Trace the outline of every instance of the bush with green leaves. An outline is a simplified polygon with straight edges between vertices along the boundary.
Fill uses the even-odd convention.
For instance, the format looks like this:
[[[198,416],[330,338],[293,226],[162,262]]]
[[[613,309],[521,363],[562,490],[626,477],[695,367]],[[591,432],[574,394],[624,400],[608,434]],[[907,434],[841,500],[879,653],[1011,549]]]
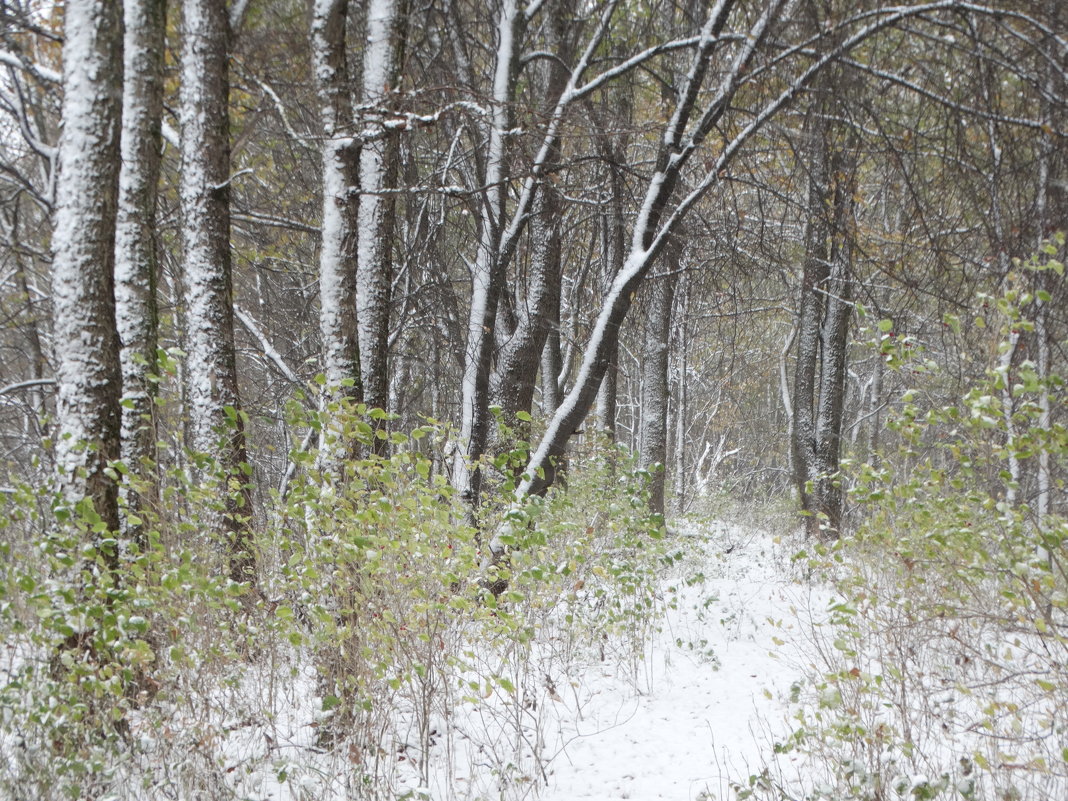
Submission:
[[[231,491],[229,478],[218,474],[207,459],[204,482],[194,484],[180,468],[163,475],[164,490],[155,504],[142,507],[137,537],[108,531],[88,499],[68,509],[50,489],[19,488],[2,511],[4,569],[0,579],[0,621],[5,651],[0,683],[0,793],[15,798],[73,798],[121,795],[135,798],[146,778],[139,764],[155,746],[144,736],[174,718],[180,708],[192,713],[208,683],[197,678],[237,675],[257,631],[249,602],[249,586],[228,579],[226,543],[216,542],[208,521],[197,512],[218,506],[219,494]],[[126,465],[112,465],[114,480],[126,475],[132,492],[140,480]],[[54,499],[50,511],[40,513],[40,500],[45,493]],[[193,741],[204,734],[191,725],[185,733]],[[170,511],[181,502],[182,514]]]
[[[1034,360],[1005,357],[1022,337],[1044,335],[1034,321],[1064,273],[1053,244],[1030,261],[1017,264],[1000,297],[979,299],[1001,317],[1000,338],[987,377],[952,406],[924,412],[910,394],[893,424],[906,446],[875,465],[856,466],[854,499],[865,516],[857,532],[834,546],[799,555],[811,568],[832,579],[839,595],[827,624],[813,635],[820,668],[810,684],[797,686],[797,731],[778,748],[808,754],[809,797],[833,799],[1021,799],[1065,797],[1068,785],[1068,520],[1048,508],[1042,515],[1036,494],[1045,483],[1063,498],[1063,478],[1068,462],[1068,430],[1048,410],[1066,408],[1065,380]]]
[[[291,452],[291,478],[250,529],[258,569],[254,583],[231,580],[228,534],[216,532],[220,512],[246,493],[249,471],[227,476],[208,454],[161,454],[178,465],[161,473],[155,465],[112,465],[126,495],[140,494],[134,535],[106,531],[88,503],[61,521],[34,487],[4,497],[0,605],[4,663],[0,665],[0,797],[99,797],[150,798],[253,794],[284,785],[293,796],[393,798],[427,785],[435,755],[456,759],[456,742],[438,749],[458,708],[472,705],[487,724],[480,747],[494,754],[493,794],[521,793],[543,764],[538,738],[524,739],[553,685],[579,658],[633,658],[659,607],[654,585],[664,555],[661,520],[646,513],[645,478],[620,451],[601,446],[573,455],[566,482],[541,498],[517,502],[513,488],[529,448],[504,430],[499,451],[482,462],[488,485],[480,509],[473,510],[456,494],[443,470],[451,433],[432,422],[407,434],[389,433],[378,411],[323,397],[316,391],[291,403],[290,421],[305,444]],[[488,543],[495,536],[505,547],[502,558],[489,559]],[[281,728],[295,733],[284,751],[273,741]],[[374,439],[389,438],[388,454],[374,454]]]
[[[400,710],[417,732],[422,772],[433,740],[457,703],[480,703],[496,694],[508,699],[505,709],[539,708],[529,695],[545,691],[546,675],[565,671],[581,644],[614,649],[625,631],[645,630],[656,611],[654,584],[661,551],[662,521],[648,515],[644,490],[647,482],[617,450],[600,447],[574,454],[566,482],[543,497],[517,500],[513,494],[529,445],[503,425],[497,436],[498,449],[478,465],[485,478],[482,505],[471,511],[441,470],[448,432],[428,424],[407,435],[392,433],[389,456],[370,455],[370,438],[386,436],[361,407],[338,404],[315,417],[295,406],[296,423],[323,430],[327,449],[336,435],[356,439],[365,455],[331,475],[318,468],[320,456],[307,453],[304,475],[287,497],[278,585],[271,593],[288,599],[274,611],[277,618],[294,623],[288,637],[315,652],[322,697],[324,745],[353,742],[374,782],[387,782],[391,757],[380,745]],[[513,767],[538,756],[527,753],[507,759]]]

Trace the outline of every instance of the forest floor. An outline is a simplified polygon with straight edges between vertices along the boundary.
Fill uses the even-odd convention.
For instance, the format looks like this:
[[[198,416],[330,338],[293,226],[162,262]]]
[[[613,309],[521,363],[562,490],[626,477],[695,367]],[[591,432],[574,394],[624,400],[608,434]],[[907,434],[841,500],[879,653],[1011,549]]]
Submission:
[[[487,692],[476,700],[458,693],[445,709],[435,700],[431,723],[420,726],[417,710],[399,710],[376,770],[392,788],[387,797],[412,801],[464,799],[621,800],[727,801],[771,764],[772,776],[788,783],[794,771],[790,753],[772,757],[776,745],[792,732],[790,702],[819,648],[818,620],[826,615],[830,592],[803,580],[789,557],[798,543],[752,527],[716,522],[682,525],[667,544],[679,556],[658,583],[656,613],[633,630],[608,636],[594,633],[564,646],[565,633],[547,624],[521,660],[496,653],[491,643],[479,657],[486,671],[497,671],[505,658],[515,690]],[[276,754],[230,787],[237,798],[353,798],[352,763],[337,756],[308,761],[308,716],[315,707],[312,681],[303,690],[294,686],[289,731],[283,718],[275,718]],[[230,762],[243,750],[232,740]],[[276,759],[279,753],[291,754],[284,766]]]
[[[472,748],[455,747],[449,764],[432,757],[438,768],[424,786],[410,784],[412,798],[539,798],[547,801],[645,799],[710,801],[732,799],[766,768],[777,744],[791,734],[790,697],[811,666],[830,592],[803,580],[789,558],[797,543],[751,527],[716,522],[684,525],[674,536],[681,558],[661,581],[659,597],[664,613],[631,652],[616,645],[571,661],[560,675],[552,675],[553,662],[546,662],[541,708],[532,700],[511,733],[520,732],[537,760],[508,762],[505,754],[519,752],[503,725],[497,754],[485,754],[494,699],[460,711],[451,723]],[[776,757],[772,771],[781,780],[793,772],[790,755]],[[499,794],[487,795],[490,773],[497,780]],[[516,781],[504,781],[505,766],[515,770]]]
[[[565,747],[547,766],[548,784],[542,799],[733,799],[735,786],[747,787],[749,777],[760,773],[775,744],[790,733],[789,702],[792,688],[808,667],[815,620],[826,609],[828,592],[800,582],[789,560],[788,547],[766,532],[720,523],[683,529],[691,543],[688,557],[663,584],[668,607],[661,628],[647,640],[639,682],[630,681],[608,665],[591,665],[582,676],[581,704],[570,703],[560,712],[555,733]]]

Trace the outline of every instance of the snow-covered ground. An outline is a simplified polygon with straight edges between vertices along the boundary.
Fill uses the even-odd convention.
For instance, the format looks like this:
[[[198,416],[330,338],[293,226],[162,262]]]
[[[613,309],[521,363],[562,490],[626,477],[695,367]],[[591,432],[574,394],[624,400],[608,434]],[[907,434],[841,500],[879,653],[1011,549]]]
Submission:
[[[421,709],[417,692],[399,692],[392,720],[383,720],[369,742],[327,751],[316,740],[322,706],[312,665],[249,665],[224,687],[211,677],[205,687],[189,686],[180,694],[187,700],[168,714],[134,721],[131,730],[141,754],[118,773],[125,798],[228,797],[261,801],[349,799],[468,801],[541,798],[547,801],[642,799],[722,801],[736,797],[731,785],[761,771],[776,744],[790,733],[790,698],[812,661],[814,623],[827,609],[828,593],[800,580],[790,561],[791,545],[766,532],[724,522],[685,526],[666,543],[678,557],[657,585],[655,616],[605,636],[580,591],[533,622],[538,632],[526,646],[477,643],[468,658],[470,674],[439,679]],[[569,609],[587,616],[576,627],[561,619]],[[775,775],[790,773],[789,755],[777,757]]]
[[[515,690],[486,692],[475,700],[458,692],[442,708],[440,698],[422,735],[416,712],[401,710],[393,731],[386,733],[376,771],[393,789],[388,797],[408,799],[543,799],[547,801],[643,799],[714,800],[735,798],[732,781],[745,786],[749,776],[760,772],[776,743],[788,735],[791,687],[803,677],[814,635],[813,616],[822,617],[829,595],[798,579],[790,560],[791,547],[769,532],[723,523],[684,526],[668,545],[682,555],[662,579],[658,593],[661,616],[638,639],[590,635],[585,642],[562,644],[563,631],[549,621],[526,653],[502,655],[489,646],[477,673],[507,676]],[[271,726],[276,759],[265,759],[231,786],[241,798],[349,798],[355,790],[353,760],[336,755],[316,755],[308,722],[317,706],[310,680]],[[260,735],[248,729],[228,749],[248,760]],[[789,772],[789,757],[778,757],[775,773]]]
[[[803,677],[814,637],[813,617],[822,618],[829,594],[799,580],[789,558],[792,548],[768,532],[725,523],[684,526],[669,544],[682,555],[661,582],[658,594],[662,616],[637,640],[618,637],[561,645],[562,633],[549,622],[524,655],[502,656],[490,646],[478,673],[508,676],[514,691],[495,690],[475,699],[457,693],[447,709],[437,702],[429,737],[421,736],[416,712],[400,710],[398,722],[386,736],[376,773],[394,788],[390,797],[433,801],[538,798],[548,801],[643,799],[714,800],[735,798],[732,781],[745,786],[749,776],[760,772],[777,741],[788,735],[791,687]],[[307,721],[317,707],[315,699],[299,698],[276,719],[271,732],[286,762],[265,760],[232,786],[239,798],[352,797],[354,765],[342,755],[315,756]],[[789,772],[789,757],[778,757],[775,773]],[[241,740],[258,740],[258,733],[248,730]],[[230,747],[247,755],[257,748]],[[301,696],[315,692],[310,681]]]
[[[639,682],[625,680],[611,665],[591,665],[581,676],[580,702],[562,703],[555,733],[563,748],[547,767],[548,783],[543,799],[721,799],[734,796],[729,785],[759,772],[775,741],[788,734],[788,700],[792,686],[800,677],[811,632],[811,614],[826,607],[826,599],[792,578],[787,550],[767,533],[717,523],[706,528],[686,528],[688,556],[663,586],[669,605],[661,630],[648,641],[643,662],[646,673]]]

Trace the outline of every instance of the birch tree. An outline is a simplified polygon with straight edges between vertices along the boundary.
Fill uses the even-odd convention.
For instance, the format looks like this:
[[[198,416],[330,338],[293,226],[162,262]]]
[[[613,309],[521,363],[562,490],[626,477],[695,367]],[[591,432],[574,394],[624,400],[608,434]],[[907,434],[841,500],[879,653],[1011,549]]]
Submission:
[[[392,270],[392,245],[395,210],[394,196],[389,193],[398,179],[397,126],[389,107],[393,93],[397,91],[407,27],[407,0],[373,0],[367,4],[367,32],[362,74],[361,129],[362,146],[359,159],[359,180],[357,286],[357,308],[364,401],[372,408],[385,409],[388,405],[389,376],[387,370],[389,342]],[[383,448],[387,440],[375,439],[376,447]]]
[[[188,408],[193,450],[215,456],[223,478],[224,508],[213,525],[227,540],[231,578],[239,582],[251,579],[254,569],[248,522],[251,512],[251,495],[243,472],[248,462],[235,358],[230,241],[229,51],[230,25],[225,5],[221,0],[183,0],[183,27],[180,104],[181,130],[181,187],[183,278],[186,304]],[[230,480],[237,480],[239,489],[230,488]]]
[[[56,459],[66,515],[92,516],[81,504],[88,500],[108,532],[119,530],[117,484],[107,473],[108,463],[120,457],[119,342],[115,327],[114,278],[115,223],[118,187],[122,78],[122,22],[120,5],[106,0],[69,0],[65,10],[63,130],[59,145],[59,172],[56,187],[52,277],[57,405]]]
[[[361,378],[356,303],[356,273],[358,218],[358,200],[352,190],[359,185],[359,147],[351,132],[353,121],[347,50],[348,0],[316,0],[313,6],[311,31],[313,66],[322,132],[322,214],[319,261],[320,333],[322,342],[322,366],[326,381],[325,399],[346,398],[359,402],[363,397]],[[331,465],[334,455],[343,457],[352,450],[343,443],[327,443],[324,433],[319,445],[328,471],[336,472]]]

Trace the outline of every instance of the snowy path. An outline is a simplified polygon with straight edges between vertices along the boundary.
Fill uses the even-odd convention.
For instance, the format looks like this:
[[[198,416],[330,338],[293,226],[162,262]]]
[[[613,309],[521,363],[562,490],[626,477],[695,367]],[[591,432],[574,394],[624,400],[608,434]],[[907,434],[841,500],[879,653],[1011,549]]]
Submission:
[[[720,526],[701,550],[708,559],[704,568],[690,563],[680,566],[676,605],[647,649],[644,678],[629,681],[606,669],[592,668],[582,677],[581,705],[573,698],[558,722],[557,734],[567,746],[548,766],[549,786],[540,796],[551,801],[574,799],[721,799],[733,796],[727,780],[743,780],[760,770],[761,754],[770,752],[773,742],[789,731],[787,702],[809,634],[804,622],[811,609],[823,609],[826,601],[790,579],[783,550],[766,535]],[[700,568],[705,578],[685,581]]]

